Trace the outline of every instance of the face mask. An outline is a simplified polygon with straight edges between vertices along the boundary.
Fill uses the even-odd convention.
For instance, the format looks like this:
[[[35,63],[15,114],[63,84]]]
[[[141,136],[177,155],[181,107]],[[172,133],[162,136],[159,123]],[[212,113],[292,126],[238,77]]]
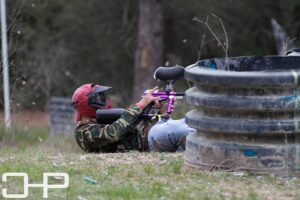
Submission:
[[[101,108],[107,107],[106,106],[106,96],[104,92],[100,92],[102,93],[93,93],[89,95],[88,105],[98,109]]]

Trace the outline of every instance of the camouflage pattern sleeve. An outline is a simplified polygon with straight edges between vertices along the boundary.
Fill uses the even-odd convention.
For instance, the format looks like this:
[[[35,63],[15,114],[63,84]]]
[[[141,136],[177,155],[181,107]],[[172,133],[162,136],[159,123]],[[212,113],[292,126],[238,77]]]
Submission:
[[[128,130],[138,118],[142,111],[142,109],[134,105],[133,105],[122,115],[120,119],[116,120],[114,123],[105,125],[100,124],[95,121],[80,125],[76,128],[75,133],[76,140],[82,149],[86,151],[92,151],[96,148],[100,148],[109,144],[117,142],[122,136],[122,135],[126,134]]]
[[[101,140],[102,139],[106,140],[109,142],[114,142],[118,141],[121,137],[123,135],[128,132],[129,127],[133,125],[133,124],[137,119],[141,113],[142,111],[140,108],[134,105],[135,106],[132,106],[127,110],[125,112],[121,117],[121,118],[115,121],[114,123],[106,125],[105,126],[100,128],[96,128],[93,130],[95,133],[97,138]]]

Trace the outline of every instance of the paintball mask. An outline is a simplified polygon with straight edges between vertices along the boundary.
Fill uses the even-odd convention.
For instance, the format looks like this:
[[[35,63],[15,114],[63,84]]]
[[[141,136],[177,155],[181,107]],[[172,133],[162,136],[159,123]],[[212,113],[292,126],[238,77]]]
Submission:
[[[111,87],[92,84],[85,84],[76,89],[72,97],[72,102],[76,111],[75,115],[75,119],[76,121],[80,121],[82,115],[91,117],[95,117],[96,115],[96,110],[99,109],[107,109],[111,108],[111,104],[110,100],[106,97],[104,92],[109,89],[111,88]]]
[[[109,108],[110,106],[110,102],[108,98],[106,96],[104,92],[105,91],[111,88],[111,87],[106,86],[92,85],[92,90],[88,95],[88,105],[94,108],[98,109]]]

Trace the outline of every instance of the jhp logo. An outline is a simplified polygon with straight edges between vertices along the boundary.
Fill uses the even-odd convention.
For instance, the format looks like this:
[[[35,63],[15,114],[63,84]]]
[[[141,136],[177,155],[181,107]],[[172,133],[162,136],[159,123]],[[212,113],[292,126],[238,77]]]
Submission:
[[[34,188],[40,187],[43,188],[43,198],[48,198],[48,189],[52,189],[67,188],[69,185],[69,175],[65,173],[43,173],[43,183],[39,184],[34,183],[30,184],[29,181],[29,177],[27,173],[17,173],[9,172],[11,173],[6,173],[2,174],[2,182],[8,182],[8,177],[23,177],[23,193],[21,194],[8,194],[8,189],[6,188],[2,188],[2,194],[4,198],[9,198],[13,199],[18,198],[27,198],[29,194],[29,187]],[[61,184],[49,184],[49,177],[59,177],[63,178],[63,183]]]

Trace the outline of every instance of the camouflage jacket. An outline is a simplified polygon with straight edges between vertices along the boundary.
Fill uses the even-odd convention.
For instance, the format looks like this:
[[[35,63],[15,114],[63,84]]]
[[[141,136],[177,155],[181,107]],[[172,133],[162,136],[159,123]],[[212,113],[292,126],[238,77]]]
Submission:
[[[83,150],[87,152],[107,152],[126,151],[132,149],[142,150],[143,151],[148,150],[148,145],[147,134],[150,127],[152,123],[148,121],[142,121],[137,123],[138,118],[142,111],[139,107],[133,105],[122,115],[120,119],[111,124],[100,124],[94,119],[86,122],[82,122],[76,127],[75,132],[75,137],[76,141]]]

